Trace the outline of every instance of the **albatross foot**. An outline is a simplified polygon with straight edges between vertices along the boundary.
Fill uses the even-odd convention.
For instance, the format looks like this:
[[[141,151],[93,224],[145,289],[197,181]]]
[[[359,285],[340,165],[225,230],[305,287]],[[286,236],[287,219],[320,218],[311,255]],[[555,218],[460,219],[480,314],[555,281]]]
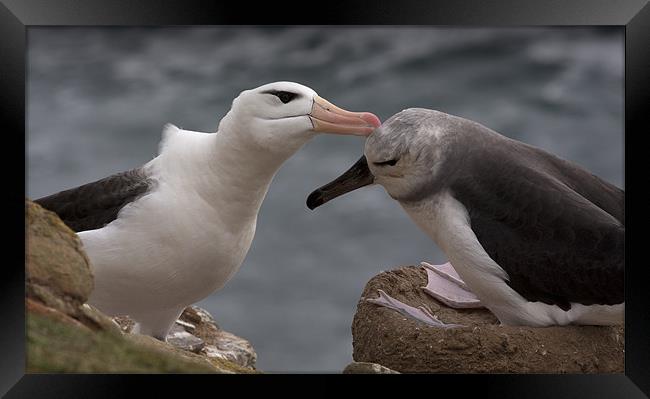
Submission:
[[[421,262],[421,265],[426,269],[428,282],[426,286],[422,287],[425,292],[446,305],[453,308],[479,308],[483,307],[478,297],[469,290],[467,286],[449,262],[441,265],[432,265],[426,262]]]
[[[416,308],[406,304],[386,294],[383,290],[378,289],[379,297],[377,298],[368,298],[366,301],[377,305],[386,307],[395,310],[404,315],[410,317],[434,327],[443,328],[463,327],[462,325],[456,324],[446,324],[440,321],[437,317],[433,315],[423,306]]]

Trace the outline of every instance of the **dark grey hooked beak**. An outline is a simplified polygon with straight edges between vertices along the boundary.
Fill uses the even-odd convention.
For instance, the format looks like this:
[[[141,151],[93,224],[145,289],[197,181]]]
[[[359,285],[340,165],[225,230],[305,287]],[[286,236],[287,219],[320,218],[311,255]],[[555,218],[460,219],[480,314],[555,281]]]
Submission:
[[[362,156],[353,166],[340,176],[331,182],[313,191],[308,197],[306,203],[308,207],[312,210],[321,205],[344,194],[373,183],[374,177],[368,167],[366,157]]]

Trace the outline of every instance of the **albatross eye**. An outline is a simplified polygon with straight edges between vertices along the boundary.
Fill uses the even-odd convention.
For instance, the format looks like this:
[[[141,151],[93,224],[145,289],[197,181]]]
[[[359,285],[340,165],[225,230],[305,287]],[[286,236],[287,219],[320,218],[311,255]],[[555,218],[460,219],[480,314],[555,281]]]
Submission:
[[[294,93],[282,91],[279,92],[275,95],[278,96],[282,102],[286,104],[287,103],[294,99],[296,96],[296,94]]]
[[[391,159],[393,160],[389,160],[380,162],[373,162],[375,165],[380,166],[387,166],[385,165],[391,166],[395,166],[398,161],[398,159]]]
[[[291,101],[295,98],[297,97],[297,93],[295,93],[284,91],[277,91],[273,91],[264,92],[270,94],[277,96],[284,104],[285,104]]]

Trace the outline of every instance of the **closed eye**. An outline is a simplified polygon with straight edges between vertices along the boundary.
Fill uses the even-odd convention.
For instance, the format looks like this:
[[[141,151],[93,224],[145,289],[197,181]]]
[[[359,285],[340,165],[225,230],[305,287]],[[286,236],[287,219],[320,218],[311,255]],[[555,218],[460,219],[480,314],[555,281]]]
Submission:
[[[398,159],[391,159],[393,160],[389,160],[380,162],[373,162],[374,165],[381,166],[395,166],[398,161]]]

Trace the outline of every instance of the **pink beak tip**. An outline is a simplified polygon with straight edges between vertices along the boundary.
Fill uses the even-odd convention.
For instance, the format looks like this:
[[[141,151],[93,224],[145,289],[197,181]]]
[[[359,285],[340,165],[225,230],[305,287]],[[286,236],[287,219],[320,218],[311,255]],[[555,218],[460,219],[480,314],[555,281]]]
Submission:
[[[381,122],[379,118],[375,115],[371,113],[367,112],[362,115],[362,119],[369,124],[376,128],[380,127],[381,126]]]

